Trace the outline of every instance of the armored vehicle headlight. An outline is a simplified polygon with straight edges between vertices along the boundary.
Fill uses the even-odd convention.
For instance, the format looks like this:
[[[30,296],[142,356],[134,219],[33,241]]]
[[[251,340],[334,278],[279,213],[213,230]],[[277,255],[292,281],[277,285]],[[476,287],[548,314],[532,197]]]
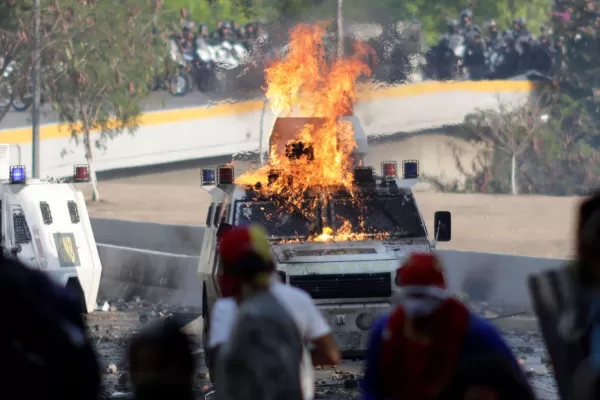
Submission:
[[[375,318],[374,314],[368,313],[362,313],[358,315],[356,320],[356,324],[359,329],[367,331],[371,328],[374,322]]]

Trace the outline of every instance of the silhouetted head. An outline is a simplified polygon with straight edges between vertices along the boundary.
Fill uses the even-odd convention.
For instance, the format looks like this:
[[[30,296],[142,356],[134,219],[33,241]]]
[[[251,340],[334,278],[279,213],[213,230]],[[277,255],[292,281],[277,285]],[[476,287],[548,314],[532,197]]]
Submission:
[[[137,400],[171,399],[191,399],[193,395],[192,389],[195,372],[195,362],[191,347],[191,342],[188,336],[180,331],[184,324],[174,319],[167,319],[136,335],[132,340],[129,352],[129,364],[131,381],[133,385]]]
[[[0,255],[0,304],[4,305],[2,312],[2,327],[0,331],[0,357],[5,367],[0,375],[0,382],[3,398],[19,400],[32,399],[92,400],[97,398],[100,386],[100,374],[98,362],[87,334],[81,311],[80,299],[67,289],[58,286],[43,273],[28,268],[15,260],[6,258]]]
[[[272,257],[266,232],[262,226],[255,224],[244,226],[236,226],[223,232],[219,240],[219,254],[220,258],[219,285],[223,296],[241,298],[245,287],[249,286],[255,289],[266,288],[275,269],[275,264]]]

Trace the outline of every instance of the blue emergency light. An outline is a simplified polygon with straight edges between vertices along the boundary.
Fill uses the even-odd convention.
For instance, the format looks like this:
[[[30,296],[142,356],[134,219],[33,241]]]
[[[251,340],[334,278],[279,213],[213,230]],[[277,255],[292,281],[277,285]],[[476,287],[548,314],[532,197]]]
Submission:
[[[26,167],[22,165],[17,165],[15,166],[11,166],[10,169],[10,182],[16,184],[24,183],[26,180]]]
[[[402,165],[403,175],[403,179],[418,179],[419,177],[419,162],[415,160],[404,160]]]
[[[216,185],[216,172],[215,168],[204,168],[202,171],[202,186]]]

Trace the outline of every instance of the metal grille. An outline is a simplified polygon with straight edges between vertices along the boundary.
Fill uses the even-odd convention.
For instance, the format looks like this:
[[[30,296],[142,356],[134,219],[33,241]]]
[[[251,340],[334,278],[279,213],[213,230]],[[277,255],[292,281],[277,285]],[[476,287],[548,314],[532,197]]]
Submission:
[[[207,212],[206,223],[205,223],[207,227],[210,227],[211,225],[212,215],[214,207],[214,203],[212,203],[209,207]]]
[[[16,244],[23,244],[31,242],[31,234],[24,214],[14,214],[13,218],[15,233],[15,238]]]
[[[80,221],[80,216],[79,214],[77,205],[75,201],[68,201],[68,208],[70,216],[71,222],[75,224],[79,223]]]
[[[279,276],[282,282],[285,283],[286,283],[286,273],[283,271],[278,270],[278,271],[275,272],[279,275]]]
[[[49,204],[46,202],[42,201],[41,203],[40,201],[40,209],[43,219],[44,224],[49,225],[53,223],[53,220]]]
[[[290,285],[303,289],[310,294],[313,299],[359,298],[372,298],[387,297],[391,296],[392,291],[391,286],[391,273],[368,273],[366,274],[340,274],[312,275],[290,276]]]
[[[285,203],[279,204],[275,201],[253,201],[249,202],[241,201],[237,201],[235,205],[235,225],[242,225],[252,223],[258,224],[264,227],[273,239],[306,238],[318,232],[320,233],[321,226],[319,207],[315,207],[315,199],[307,198],[302,207],[297,208]]]
[[[377,235],[386,234],[404,237],[425,237],[425,230],[421,217],[411,195],[402,194],[396,195],[379,195],[374,196],[352,197],[343,197],[332,200],[329,204],[329,219],[335,230],[349,224],[353,233],[361,233]]]

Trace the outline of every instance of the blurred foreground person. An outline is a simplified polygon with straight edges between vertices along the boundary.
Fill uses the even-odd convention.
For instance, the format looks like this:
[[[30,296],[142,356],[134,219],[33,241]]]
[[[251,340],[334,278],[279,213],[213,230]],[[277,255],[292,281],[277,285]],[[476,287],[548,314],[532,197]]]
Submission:
[[[436,396],[435,400],[511,400],[515,399],[524,400],[535,400],[535,396],[529,384],[523,380],[522,374],[514,368],[514,366],[503,357],[494,355],[484,355],[480,357],[474,357],[463,363],[441,395]]]
[[[0,331],[0,358],[4,366],[0,375],[1,397],[14,400],[42,400],[46,399],[77,400],[92,400],[98,397],[100,385],[100,375],[99,366],[91,344],[88,338],[78,296],[67,289],[59,287],[41,272],[27,268],[15,260],[0,256],[0,297],[4,305],[2,315],[2,327]]]
[[[493,356],[505,361],[519,378],[526,382],[525,378],[516,359],[495,328],[487,321],[471,313],[463,303],[453,298],[447,290],[442,265],[433,253],[414,253],[397,271],[395,284],[401,288],[393,298],[395,305],[390,314],[379,317],[375,322],[371,331],[363,389],[363,400],[425,400],[434,398],[439,395],[451,381],[455,373],[474,358],[484,355]]]
[[[219,356],[219,352],[223,345],[229,340],[237,314],[237,304],[235,298],[219,298],[214,305],[210,317],[210,328],[208,335],[208,339],[205,351],[207,356],[206,358],[210,376],[212,382],[215,383],[216,379],[215,363]]]
[[[220,265],[219,285],[223,296],[235,298],[240,308],[229,340],[223,345],[216,363],[216,395],[219,400],[274,400],[278,399],[295,400],[312,399],[314,395],[314,372],[306,345],[310,342],[315,348],[312,353],[313,362],[322,365],[339,363],[339,353],[330,328],[308,294],[301,290],[281,283],[276,278],[275,267],[266,233],[261,226],[252,225],[241,227],[234,227],[224,232],[219,240]]]
[[[575,243],[577,251],[576,260],[563,267],[550,270],[530,277],[529,282],[529,289],[533,305],[548,349],[561,398],[576,399],[600,398],[600,386],[598,377],[600,373],[600,192],[583,202],[579,208],[578,223]]]
[[[175,319],[166,319],[134,336],[129,351],[129,360],[130,376],[136,400],[195,400],[193,386],[196,368],[194,357],[192,353],[191,342],[187,334],[181,331],[184,325]]]

